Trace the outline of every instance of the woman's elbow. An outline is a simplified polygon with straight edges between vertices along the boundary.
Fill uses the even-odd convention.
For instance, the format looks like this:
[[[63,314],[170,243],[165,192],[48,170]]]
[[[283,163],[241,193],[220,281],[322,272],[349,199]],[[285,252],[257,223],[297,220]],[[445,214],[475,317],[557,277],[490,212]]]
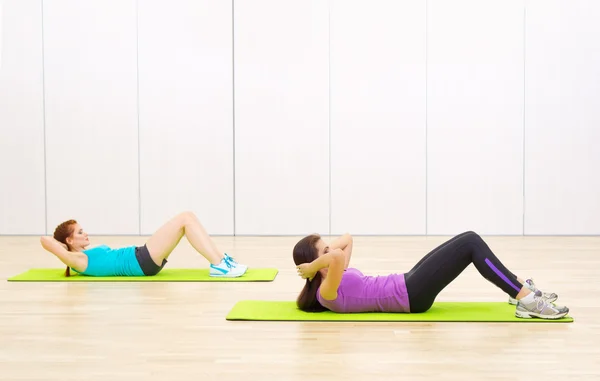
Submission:
[[[331,254],[333,258],[332,259],[334,262],[339,263],[345,263],[345,257],[344,253],[342,249],[337,249],[333,251],[332,250]]]
[[[53,237],[43,236],[40,238],[40,242],[43,248],[48,249],[51,247],[53,241]]]

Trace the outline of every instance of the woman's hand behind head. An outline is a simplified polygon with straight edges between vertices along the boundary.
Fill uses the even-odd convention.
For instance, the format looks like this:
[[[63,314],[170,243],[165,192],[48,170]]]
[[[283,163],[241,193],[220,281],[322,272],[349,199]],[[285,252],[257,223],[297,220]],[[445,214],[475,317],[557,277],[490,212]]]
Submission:
[[[312,269],[312,267],[310,263],[304,263],[297,266],[297,272],[299,276],[303,279],[308,279],[310,282],[313,279],[316,273],[317,272]]]

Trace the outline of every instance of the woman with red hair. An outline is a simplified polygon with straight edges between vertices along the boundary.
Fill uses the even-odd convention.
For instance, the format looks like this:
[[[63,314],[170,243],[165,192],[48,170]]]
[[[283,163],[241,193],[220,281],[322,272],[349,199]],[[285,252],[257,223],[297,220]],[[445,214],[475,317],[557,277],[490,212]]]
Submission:
[[[111,248],[106,245],[89,248],[90,242],[87,234],[75,220],[67,220],[56,227],[53,237],[41,237],[41,244],[48,251],[52,253],[67,266],[65,275],[70,277],[70,269],[87,276],[150,276],[158,274],[165,265],[170,254],[179,243],[182,237],[186,237],[195,250],[210,262],[210,277],[240,277],[247,271],[247,266],[238,263],[230,256],[219,250],[194,213],[190,212],[183,212],[168,221],[153,234],[143,246],[130,246],[119,248]]]

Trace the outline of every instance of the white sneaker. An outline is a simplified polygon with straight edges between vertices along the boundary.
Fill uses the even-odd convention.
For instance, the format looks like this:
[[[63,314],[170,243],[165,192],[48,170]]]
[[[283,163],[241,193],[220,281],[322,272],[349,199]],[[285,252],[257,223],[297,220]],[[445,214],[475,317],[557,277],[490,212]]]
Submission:
[[[542,296],[542,292],[538,290],[528,304],[525,304],[522,298],[518,303],[515,312],[515,316],[519,318],[529,319],[535,317],[545,319],[559,319],[567,315],[570,310],[564,306],[557,306],[549,302]]]
[[[542,298],[548,302],[551,303],[555,302],[558,298],[558,295],[555,293],[550,293],[542,292]],[[539,291],[535,285],[532,279],[527,279],[524,284],[525,288],[526,287],[533,292]],[[509,301],[508,299],[509,304],[516,305],[518,304],[518,300],[509,296]]]
[[[238,263],[234,258],[230,256],[226,253],[224,253],[225,257],[225,260],[231,264],[235,267],[239,267],[243,269],[246,271],[248,267],[247,265],[243,265]]]
[[[241,276],[246,272],[246,268],[241,266],[235,266],[228,261],[223,257],[219,265],[210,264],[210,271],[209,275],[212,277],[221,277],[232,278]]]

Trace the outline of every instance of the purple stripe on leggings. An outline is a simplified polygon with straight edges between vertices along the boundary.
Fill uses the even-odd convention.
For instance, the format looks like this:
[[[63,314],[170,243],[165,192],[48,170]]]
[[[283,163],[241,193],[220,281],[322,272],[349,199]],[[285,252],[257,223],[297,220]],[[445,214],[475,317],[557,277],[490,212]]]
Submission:
[[[501,271],[492,264],[490,260],[486,258],[485,261],[492,270],[502,279],[513,288],[518,292],[520,292],[520,288],[519,288],[510,281]]]

